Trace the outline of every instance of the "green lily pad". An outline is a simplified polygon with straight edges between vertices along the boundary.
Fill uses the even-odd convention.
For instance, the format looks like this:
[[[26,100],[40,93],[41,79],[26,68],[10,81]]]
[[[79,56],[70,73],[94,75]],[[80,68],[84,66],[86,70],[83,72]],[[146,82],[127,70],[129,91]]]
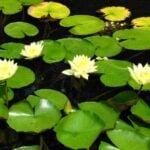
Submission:
[[[0,103],[0,118],[7,119],[8,117],[8,108],[7,107],[4,103]]]
[[[64,59],[66,53],[65,49],[59,42],[55,41],[44,41],[43,56],[44,54],[43,59],[44,61],[48,63],[53,63],[58,62]]]
[[[84,102],[79,104],[79,108],[83,110],[92,112],[96,114],[98,116],[99,116],[100,119],[104,121],[105,125],[104,129],[103,130],[109,129],[114,127],[115,123],[119,116],[119,113],[113,109],[113,108],[106,103],[104,102]]]
[[[113,35],[113,37],[118,38],[116,39],[120,40],[119,44],[123,47],[129,50],[149,50],[150,48],[150,30],[148,28],[144,28],[143,26],[143,28],[127,29],[116,31]]]
[[[149,150],[150,140],[150,138],[146,137],[138,132],[133,128],[131,126],[120,123],[122,124],[118,126],[116,126],[116,128],[107,132],[107,134],[110,140],[121,150],[128,150],[132,148],[132,150]]]
[[[34,75],[33,71],[26,67],[22,66],[18,66],[18,68],[14,76],[12,76],[9,80],[8,78],[7,83],[8,87],[13,88],[20,88],[28,85],[34,82],[35,78],[35,73]]]
[[[71,30],[70,28],[69,32],[76,35],[87,35],[96,33],[104,29],[105,23],[100,19],[94,16],[86,15],[72,15],[74,16],[70,16],[65,18],[60,21],[60,25],[64,27],[71,27]]]
[[[102,141],[99,146],[99,150],[121,150],[113,146],[112,145]]]
[[[16,150],[40,150],[40,146],[36,145],[31,145],[33,146],[23,146],[13,149]]]
[[[23,132],[33,132],[38,133],[47,129],[49,129],[53,127],[58,121],[59,120],[61,115],[59,110],[47,100],[43,99],[41,99],[41,100],[34,108],[34,110],[31,106],[27,101],[23,101],[15,104],[10,107],[9,111],[9,115],[7,121],[8,125],[12,128],[18,132],[22,131]]]
[[[43,0],[17,0],[23,5],[28,5],[37,4],[41,2],[43,2]]]
[[[38,18],[44,18],[55,19],[53,20],[57,19],[61,19],[66,17],[69,16],[70,12],[70,11],[68,7],[60,3],[56,2],[49,1],[51,2],[43,2],[36,5],[33,5],[28,8],[28,14],[33,17]]]
[[[132,64],[131,63],[127,61],[115,60],[110,59],[110,60],[99,61],[95,64],[98,66],[97,69],[99,73],[102,73],[102,76],[100,78],[101,82],[107,86],[114,87],[122,86],[126,85],[130,77],[130,75],[127,68],[132,66]]]
[[[29,23],[25,22],[17,21],[19,22],[14,22],[7,24],[4,28],[4,32],[9,36],[13,38],[19,38],[17,39],[24,38],[26,36],[32,36],[30,37],[37,35],[39,31],[37,27]]]
[[[70,100],[67,98],[67,96],[60,92],[52,89],[40,89],[34,92],[35,94],[36,95],[40,97],[41,98],[47,99],[49,101],[53,104],[59,109],[60,109],[60,110],[64,108],[66,103],[68,103],[66,102]]]
[[[131,110],[132,114],[136,115],[137,116],[143,120],[144,121],[150,123],[150,107],[147,103],[146,105],[146,101],[145,103],[144,100],[141,99],[139,100],[138,101],[134,106],[132,106]]]
[[[121,111],[125,110],[130,107],[134,104],[136,104],[134,103],[138,100],[137,97],[138,99],[137,93],[133,92],[134,91],[130,91],[126,90],[128,91],[123,91],[117,94],[113,97],[110,98],[110,100],[109,98],[107,102],[116,108]]]
[[[21,11],[22,10],[22,6],[20,2],[17,0],[1,0],[0,3],[0,9],[4,15],[5,14],[8,15],[12,15],[17,13]]]
[[[150,27],[150,17],[137,17],[139,18],[135,18],[132,20],[132,24],[137,27]]]
[[[59,141],[60,142],[67,147],[71,148],[72,149],[86,149],[90,147],[100,133],[103,128],[104,124],[99,118],[98,116],[92,113],[86,111],[82,111],[80,110],[70,113],[68,115],[64,117],[60,120],[55,128],[57,138]]]
[[[95,48],[93,44],[87,40],[78,38],[64,38],[62,39],[56,40],[62,44],[62,46],[64,46],[66,50],[66,54],[65,59],[68,60],[72,60],[75,55],[79,55],[84,54],[87,56],[91,57],[94,56]]]
[[[20,43],[10,42],[6,43],[5,43],[1,45],[0,46],[1,50],[0,48],[0,57],[4,58],[15,59],[20,59],[21,57],[20,53],[23,48],[24,48],[24,44]]]
[[[115,38],[108,36],[93,36],[85,38],[86,39],[92,43],[95,47],[96,50],[95,53],[96,56],[105,57],[105,56],[107,57],[114,56],[120,53],[122,48],[118,45],[118,43]]]
[[[142,122],[134,120],[134,119],[135,118],[131,117],[129,118],[134,128],[139,132],[145,136],[149,137],[150,139],[150,125],[142,123]]]

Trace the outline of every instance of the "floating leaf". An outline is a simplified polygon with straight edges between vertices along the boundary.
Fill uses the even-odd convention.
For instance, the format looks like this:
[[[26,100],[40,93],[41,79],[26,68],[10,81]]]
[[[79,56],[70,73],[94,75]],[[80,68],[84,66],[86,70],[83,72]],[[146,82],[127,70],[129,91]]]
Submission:
[[[123,47],[129,50],[149,50],[150,48],[150,32],[149,28],[144,28],[143,26],[143,28],[127,29],[117,31],[113,34],[113,38],[114,37],[120,41],[119,44]]]
[[[8,109],[6,105],[0,102],[0,118],[7,119],[8,117]]]
[[[121,150],[128,150],[132,148],[132,150],[149,150],[150,140],[150,138],[148,138],[141,134],[136,131],[135,129],[128,125],[125,125],[121,123],[123,125],[117,125],[115,129],[108,131],[107,134],[111,141]]]
[[[138,17],[140,18],[136,18],[132,20],[132,24],[137,27],[150,27],[150,17]]]
[[[41,98],[47,99],[49,101],[53,104],[59,109],[63,109],[65,105],[69,99],[68,100],[67,96],[60,92],[52,89],[40,89],[34,92],[34,93]]]
[[[62,39],[56,40],[62,44],[62,46],[64,46],[66,50],[66,54],[65,59],[67,60],[71,60],[73,59],[75,55],[80,55],[85,54],[85,55],[90,57],[94,56],[95,48],[92,43],[87,40],[78,38],[66,38]]]
[[[28,68],[23,66],[19,66],[14,76],[13,76],[9,79],[7,81],[8,87],[13,88],[20,88],[28,85],[34,82],[35,78],[35,76],[33,72],[33,71]]]
[[[85,38],[86,39],[92,43],[95,47],[96,50],[95,53],[96,56],[105,57],[115,56],[116,55],[120,53],[122,48],[119,46],[117,41],[113,37],[107,36],[93,36]]]
[[[24,48],[24,44],[20,43],[10,42],[6,43],[5,43],[1,45],[0,46],[1,50],[0,48],[0,57],[5,58],[13,59],[17,59],[21,58],[21,57],[20,53],[23,48]]]
[[[98,61],[97,64],[98,68],[97,69],[99,73],[102,73],[102,77],[101,75],[100,80],[103,81],[101,82],[107,86],[114,87],[116,87],[126,85],[130,77],[130,75],[128,71],[127,67],[131,67],[132,64],[130,62],[126,61],[117,60],[113,60],[109,59],[111,60]]]
[[[145,103],[147,102],[145,102],[141,99],[139,100],[138,101],[131,109],[132,114],[136,115],[137,116],[143,120],[144,121],[150,123],[150,106],[147,106],[149,105]]]
[[[33,146],[23,146],[13,149],[16,150],[40,150],[40,146],[36,145],[31,145]]]
[[[57,139],[63,144],[68,147],[72,149],[80,149],[89,148],[91,145],[95,140],[100,133],[104,125],[102,121],[97,117],[97,115],[87,112],[81,111],[76,111],[71,113],[65,117],[61,119],[55,128]]]
[[[68,31],[71,33],[77,35],[87,35],[96,33],[104,29],[105,23],[100,19],[96,17],[88,15],[72,15],[74,16],[70,16],[65,18],[60,21],[60,25],[64,27],[73,27]]]
[[[22,5],[29,5],[36,4],[44,1],[42,0],[19,0],[19,3],[20,1]]]
[[[104,130],[108,129],[113,128],[116,121],[118,119],[119,113],[116,111],[110,106],[107,103],[103,102],[84,102],[79,104],[79,108],[83,110],[92,112],[99,116],[100,119],[104,121],[105,125]]]
[[[121,150],[113,146],[112,145],[102,141],[100,145],[99,146],[99,150]]]
[[[19,38],[17,39],[24,38],[26,36],[32,36],[30,37],[37,35],[39,31],[37,27],[29,23],[25,22],[17,21],[19,22],[16,22],[10,23],[5,26],[4,31],[7,35],[13,38]]]
[[[44,41],[43,56],[44,54],[43,59],[44,61],[48,63],[53,63],[58,62],[64,59],[66,53],[65,49],[59,42],[55,41]]]
[[[23,101],[15,104],[11,106],[9,110],[9,114],[7,122],[11,128],[15,129],[18,133],[19,131],[26,132],[33,132],[38,133],[47,129],[49,129],[53,127],[58,121],[59,120],[61,115],[59,110],[47,100],[43,99],[41,99],[39,103],[34,107],[34,110],[31,106],[27,101]]]
[[[109,7],[105,7],[97,11],[99,11],[103,13],[104,14],[104,18],[107,20],[112,21],[122,21],[129,17],[131,13],[127,8],[120,6],[113,6]]]
[[[125,110],[130,107],[136,102],[138,97],[136,93],[132,91],[123,91],[117,94],[113,97],[110,98],[110,100],[109,98],[107,102],[116,108],[121,111]]]
[[[33,5],[28,8],[28,14],[33,17],[38,18],[47,18],[55,20],[56,19],[61,19],[66,17],[69,16],[70,12],[69,8],[66,6],[62,4],[57,2],[52,2],[53,1],[49,2],[43,2],[36,5]]]
[[[21,11],[22,10],[22,6],[20,2],[17,0],[1,0],[0,3],[0,10],[4,13],[2,14],[10,15],[15,14]]]

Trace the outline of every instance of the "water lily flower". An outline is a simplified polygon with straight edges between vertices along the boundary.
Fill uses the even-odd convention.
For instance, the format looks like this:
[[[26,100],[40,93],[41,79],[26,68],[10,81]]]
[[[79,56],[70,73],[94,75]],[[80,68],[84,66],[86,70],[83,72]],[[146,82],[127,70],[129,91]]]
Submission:
[[[25,58],[26,56],[26,59],[32,59],[40,56],[42,52],[44,45],[43,46],[43,41],[39,41],[41,42],[33,42],[29,45],[25,45],[23,50],[21,52],[21,56],[22,54]]]
[[[137,65],[133,65],[133,68],[128,67],[128,69],[132,78],[139,84],[142,85],[150,84],[150,68],[149,64],[145,64],[145,66],[141,66],[143,65],[140,63]]]
[[[14,63],[14,60],[5,60],[7,59],[1,60],[0,58],[0,81],[2,81],[12,77],[16,72],[18,68],[17,63]]]
[[[95,60],[91,60],[88,56],[82,55],[76,55],[71,62],[70,60],[69,63],[71,67],[71,69],[67,69],[61,72],[66,75],[72,75],[76,77],[77,78],[83,77],[83,78],[87,80],[90,72],[91,73],[92,73],[96,71],[97,66],[95,64]]]

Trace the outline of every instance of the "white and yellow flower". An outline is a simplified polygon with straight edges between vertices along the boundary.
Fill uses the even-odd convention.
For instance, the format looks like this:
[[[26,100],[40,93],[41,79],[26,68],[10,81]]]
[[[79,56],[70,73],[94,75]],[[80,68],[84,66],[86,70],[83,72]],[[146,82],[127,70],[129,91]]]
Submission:
[[[69,61],[69,63],[71,67],[71,69],[67,69],[61,72],[66,75],[72,75],[76,77],[77,78],[84,77],[82,78],[88,79],[88,77],[89,75],[87,74],[91,73],[96,72],[97,65],[96,67],[95,62],[95,61],[90,59],[90,58],[84,55],[78,55],[74,57],[72,61]]]
[[[150,84],[150,66],[147,64],[144,66],[143,67],[141,63],[137,64],[139,65],[133,65],[133,68],[128,67],[128,69],[132,78],[139,84],[142,85]]]
[[[44,48],[43,41],[39,41],[41,42],[33,42],[29,45],[25,45],[23,50],[21,51],[21,55],[25,57],[27,58],[25,59],[32,59],[38,57],[42,54],[43,46]]]
[[[5,60],[7,59],[1,60],[0,58],[0,81],[5,80],[12,77],[16,72],[18,68],[17,63],[13,63],[15,62],[12,60]]]

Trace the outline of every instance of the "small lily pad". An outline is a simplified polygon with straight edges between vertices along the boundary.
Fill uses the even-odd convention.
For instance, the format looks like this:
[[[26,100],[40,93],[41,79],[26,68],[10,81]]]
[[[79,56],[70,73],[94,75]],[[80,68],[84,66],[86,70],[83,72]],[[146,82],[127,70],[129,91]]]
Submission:
[[[11,128],[15,129],[18,133],[19,131],[26,132],[33,132],[38,133],[47,129],[49,129],[51,128],[57,123],[61,116],[60,111],[53,105],[47,100],[43,99],[41,99],[41,100],[34,108],[34,110],[31,106],[27,101],[22,101],[11,106],[9,110],[9,114],[7,122]]]
[[[134,106],[132,106],[131,110],[132,114],[136,115],[137,116],[143,120],[144,121],[148,123],[150,123],[150,107],[147,103],[146,105],[146,101],[145,103],[144,100],[141,99],[139,100],[138,101]]]
[[[40,150],[40,146],[38,145],[33,145],[31,146],[23,146],[13,149],[16,150]]]
[[[108,143],[102,141],[99,146],[99,150],[121,150],[117,148]]]
[[[126,18],[130,16],[131,12],[126,8],[121,6],[113,6],[109,7],[106,7],[102,8],[99,10],[97,10],[103,13],[104,13],[104,17],[106,20],[113,21],[122,21],[126,19]]]
[[[102,130],[104,125],[104,123],[99,119],[97,115],[94,114],[87,111],[83,111],[80,110],[73,112],[68,115],[64,117],[60,120],[55,128],[57,139],[63,144],[68,147],[72,149],[86,149],[90,147]]]
[[[43,2],[36,5],[33,5],[28,8],[28,14],[33,17],[38,18],[47,18],[55,20],[60,19],[67,17],[70,13],[70,11],[68,7],[60,3],[56,2],[55,2],[49,1],[51,2]]]
[[[20,88],[28,85],[34,82],[35,78],[35,76],[34,72],[30,69],[26,67],[22,66],[19,66],[14,76],[12,76],[9,80],[8,78],[7,83],[8,87],[13,88]]]
[[[15,22],[7,24],[4,28],[4,32],[9,36],[13,38],[19,38],[17,39],[24,38],[26,36],[32,36],[30,37],[37,35],[39,31],[37,27],[29,23],[25,22],[17,21],[19,22]]]
[[[21,2],[22,5],[28,5],[37,4],[41,2],[43,2],[43,0],[19,0],[17,1]]]
[[[136,18],[132,20],[132,24],[137,27],[150,27],[150,17],[138,17],[140,18]]]
[[[0,48],[0,57],[4,58],[15,59],[20,59],[21,57],[20,53],[23,48],[24,48],[24,44],[20,43],[10,42],[6,43],[5,43],[1,45],[0,46],[1,50]]]
[[[110,60],[99,61],[95,64],[98,66],[97,71],[103,75],[100,78],[101,82],[107,86],[114,87],[122,86],[126,85],[130,77],[130,75],[127,68],[132,66],[132,64],[130,62],[126,61],[118,60],[114,60],[110,59]]]
[[[118,39],[120,45],[125,48],[129,50],[149,50],[150,48],[150,31],[149,29],[145,27],[146,28],[142,27],[144,28],[127,29],[117,31],[112,35],[117,39]]]
[[[70,16],[65,18],[60,21],[60,25],[64,27],[71,27],[71,29],[69,29],[69,32],[75,35],[87,35],[96,33],[104,29],[105,23],[100,19],[96,17],[88,15],[72,15],[74,16]]]
[[[116,55],[120,53],[122,48],[121,47],[118,43],[116,39],[112,37],[108,36],[93,36],[85,38],[86,39],[92,43],[95,47],[96,50],[95,53],[96,56],[105,57],[115,56]]]
[[[21,11],[22,10],[22,6],[20,2],[17,0],[1,0],[0,3],[0,9],[3,13],[4,14],[8,15],[12,15],[17,13]]]
[[[94,56],[95,48],[93,44],[87,40],[86,39],[74,38],[64,38],[62,39],[56,40],[62,44],[66,50],[66,54],[65,59],[67,60],[71,60],[73,59],[75,55],[81,55],[83,54],[87,56],[92,57]]]

